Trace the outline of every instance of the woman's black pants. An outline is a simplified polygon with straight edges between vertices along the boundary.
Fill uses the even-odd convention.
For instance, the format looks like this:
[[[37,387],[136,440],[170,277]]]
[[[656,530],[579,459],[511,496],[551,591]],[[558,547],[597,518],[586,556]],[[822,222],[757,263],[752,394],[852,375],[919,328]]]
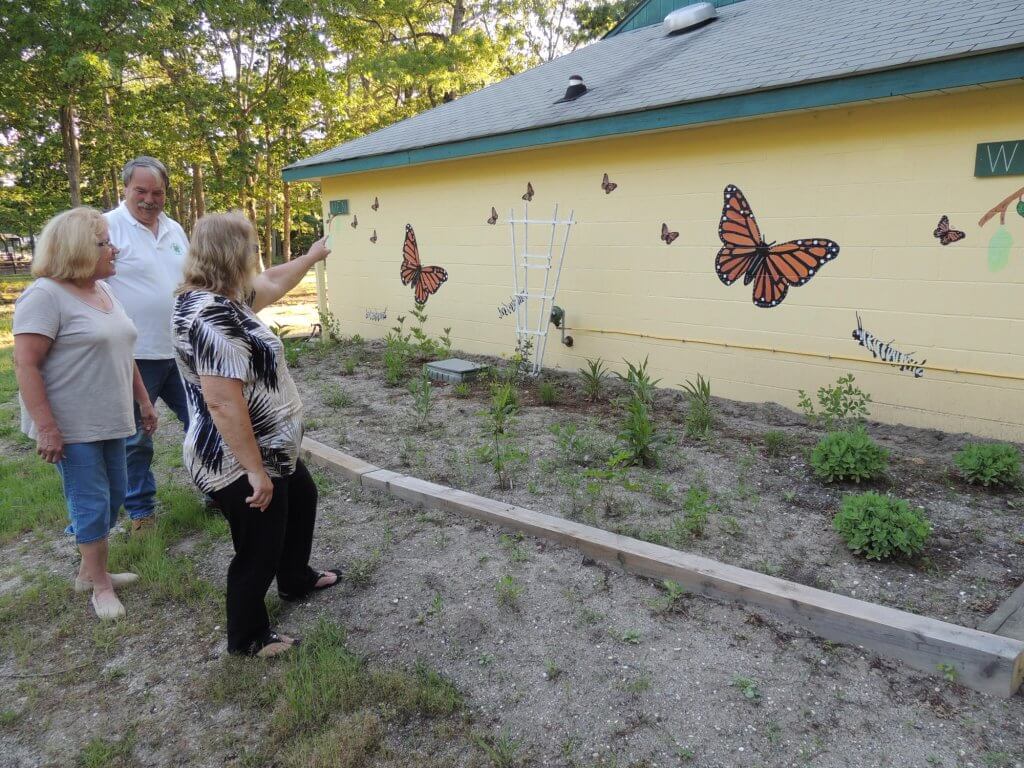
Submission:
[[[244,500],[253,493],[246,475],[212,495],[229,523],[235,553],[228,568],[226,601],[228,646],[229,653],[246,653],[265,638],[271,627],[263,598],[276,575],[279,593],[302,596],[312,589],[319,576],[309,565],[317,502],[316,486],[304,464],[298,460],[294,473],[287,477],[272,479],[274,490],[271,502],[265,511],[250,507]]]

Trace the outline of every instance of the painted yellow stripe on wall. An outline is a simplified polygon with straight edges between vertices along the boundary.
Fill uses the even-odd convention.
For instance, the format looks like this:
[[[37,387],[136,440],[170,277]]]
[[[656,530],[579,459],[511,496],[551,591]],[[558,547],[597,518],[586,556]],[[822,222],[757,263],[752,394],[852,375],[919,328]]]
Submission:
[[[640,135],[323,179],[323,200],[347,198],[360,226],[353,230],[350,216],[335,218],[326,280],[330,306],[346,332],[379,338],[412,303],[412,292],[398,280],[405,223],[414,225],[424,264],[442,264],[451,277],[426,307],[433,333],[449,325],[457,349],[497,355],[513,350],[515,320],[496,311],[513,293],[509,210],[521,216],[527,180],[536,190],[529,216],[548,219],[556,202],[563,217],[572,208],[575,218],[557,302],[565,308],[569,326],[668,337],[660,339],[577,331],[572,349],[559,346],[554,327],[545,365],[575,370],[588,358],[639,360],[649,355],[653,372],[668,386],[701,373],[712,380],[715,394],[739,400],[796,403],[798,389],[813,390],[850,371],[875,399],[874,418],[1020,441],[1024,417],[1024,220],[1011,209],[1005,225],[1015,242],[1005,269],[990,271],[987,245],[999,226],[998,217],[979,229],[981,215],[1022,185],[1024,177],[974,178],[975,144],[1017,137],[1024,122],[1024,85],[1017,84],[713,126]],[[713,271],[723,187],[736,183],[745,193],[768,241],[824,236],[840,243],[841,253],[804,287],[792,288],[782,306],[765,310],[753,306],[750,286],[723,286]],[[932,366],[923,377],[867,362],[872,355],[852,338],[859,311],[866,331]],[[944,213],[968,238],[945,248],[931,234]],[[800,355],[680,343],[678,338],[798,351]],[[531,226],[530,249],[546,253],[550,232]],[[681,236],[669,247],[659,238],[662,221]],[[388,321],[366,321],[365,311],[388,307]],[[599,184],[606,171],[619,188],[607,196]],[[486,224],[492,205],[499,211],[498,225]]]

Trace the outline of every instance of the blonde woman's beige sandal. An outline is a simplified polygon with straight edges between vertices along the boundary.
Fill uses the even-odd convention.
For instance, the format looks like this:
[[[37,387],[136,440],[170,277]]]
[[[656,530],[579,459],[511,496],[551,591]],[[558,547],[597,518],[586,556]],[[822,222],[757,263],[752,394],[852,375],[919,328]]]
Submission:
[[[111,579],[112,586],[117,588],[129,585],[137,581],[139,578],[138,574],[127,572],[123,573],[109,574]],[[91,591],[94,585],[92,580],[76,577],[74,580],[74,590],[77,592],[84,592]]]
[[[95,591],[91,597],[90,601],[98,618],[102,620],[114,620],[125,617],[126,613],[125,608],[113,591],[103,593],[98,599]]]

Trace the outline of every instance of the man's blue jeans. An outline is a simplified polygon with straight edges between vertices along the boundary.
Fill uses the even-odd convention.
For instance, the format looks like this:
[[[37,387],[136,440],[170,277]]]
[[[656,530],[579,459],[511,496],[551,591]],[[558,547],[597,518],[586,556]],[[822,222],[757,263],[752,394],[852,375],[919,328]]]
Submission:
[[[142,431],[139,408],[135,405],[136,435],[127,439],[127,470],[128,490],[125,502],[125,509],[132,521],[155,514],[156,484],[151,468],[153,453],[153,439]],[[185,391],[174,359],[154,360],[135,360],[148,393],[154,406],[159,398],[174,412],[187,430],[189,421]]]

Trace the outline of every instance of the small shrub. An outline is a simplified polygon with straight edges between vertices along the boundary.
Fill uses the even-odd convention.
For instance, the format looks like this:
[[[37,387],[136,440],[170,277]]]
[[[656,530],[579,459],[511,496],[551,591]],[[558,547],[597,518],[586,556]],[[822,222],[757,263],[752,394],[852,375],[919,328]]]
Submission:
[[[802,390],[798,390],[799,399],[798,405],[808,419],[830,431],[841,426],[862,421],[868,416],[868,407],[872,400],[871,395],[855,387],[855,379],[852,373],[838,379],[835,385],[819,387],[817,396],[820,412],[816,410],[808,394]]]
[[[1014,486],[1021,481],[1021,453],[1014,445],[994,443],[969,443],[954,456],[954,462],[969,484]]]
[[[889,453],[874,442],[861,426],[850,431],[832,432],[825,436],[815,447],[812,452],[810,462],[815,474],[825,482],[849,480],[856,482],[873,479],[883,474],[888,464]]]
[[[432,386],[429,376],[425,368],[424,368],[419,376],[410,383],[408,388],[413,397],[413,408],[419,424],[422,428],[428,422],[432,404],[431,400]]]
[[[341,371],[341,375],[345,376],[349,376],[353,375],[358,364],[357,358],[353,356],[345,359]]]
[[[928,520],[920,510],[911,507],[907,501],[872,492],[847,496],[833,522],[834,528],[852,551],[868,559],[881,560],[899,556],[912,556],[922,551],[931,530]]]
[[[769,457],[778,457],[785,451],[789,444],[789,437],[786,433],[776,430],[767,431],[763,436],[765,454]]]
[[[342,336],[340,320],[330,311],[318,311],[318,317],[323,334],[326,339],[331,342],[335,342],[340,341]]]
[[[687,436],[696,439],[704,439],[710,434],[713,418],[710,381],[704,379],[702,375],[698,374],[694,383],[688,380],[681,386],[686,393],[689,402],[689,406],[685,424]]]
[[[398,386],[405,380],[411,353],[409,345],[399,334],[389,333],[385,338],[386,345],[383,356],[385,383],[389,386]]]
[[[542,381],[538,387],[538,396],[542,405],[549,406],[554,406],[558,401],[558,392],[556,387],[552,382]]]
[[[472,393],[472,389],[469,383],[462,381],[464,382],[459,382],[453,385],[452,392],[454,396],[461,399],[465,399],[470,397]]]
[[[616,463],[629,466],[633,465],[654,466],[658,464],[658,449],[665,441],[664,436],[659,434],[651,417],[649,404],[639,396],[634,396],[626,403],[626,414],[617,438],[622,442],[622,450],[615,458]]]
[[[604,384],[608,374],[608,369],[606,368],[603,359],[599,358],[595,360],[586,359],[587,369],[579,369],[579,373],[583,381],[583,388],[585,399],[592,401],[596,401],[600,399]]]
[[[566,465],[576,465],[585,466],[593,462],[599,452],[592,439],[585,433],[580,431],[576,424],[569,423],[564,425],[554,424],[549,428],[556,440],[556,446],[560,462]]]
[[[624,360],[628,368],[626,376],[616,372],[616,376],[626,383],[631,399],[638,399],[649,408],[653,407],[655,393],[657,384],[660,383],[660,379],[652,380],[647,371],[648,359],[646,358],[639,366]]]
[[[695,485],[688,489],[683,505],[684,514],[682,518],[676,518],[671,533],[671,537],[678,546],[694,538],[699,538],[704,534],[710,513],[715,510],[715,505],[709,501],[710,494],[708,490],[701,486]]]

